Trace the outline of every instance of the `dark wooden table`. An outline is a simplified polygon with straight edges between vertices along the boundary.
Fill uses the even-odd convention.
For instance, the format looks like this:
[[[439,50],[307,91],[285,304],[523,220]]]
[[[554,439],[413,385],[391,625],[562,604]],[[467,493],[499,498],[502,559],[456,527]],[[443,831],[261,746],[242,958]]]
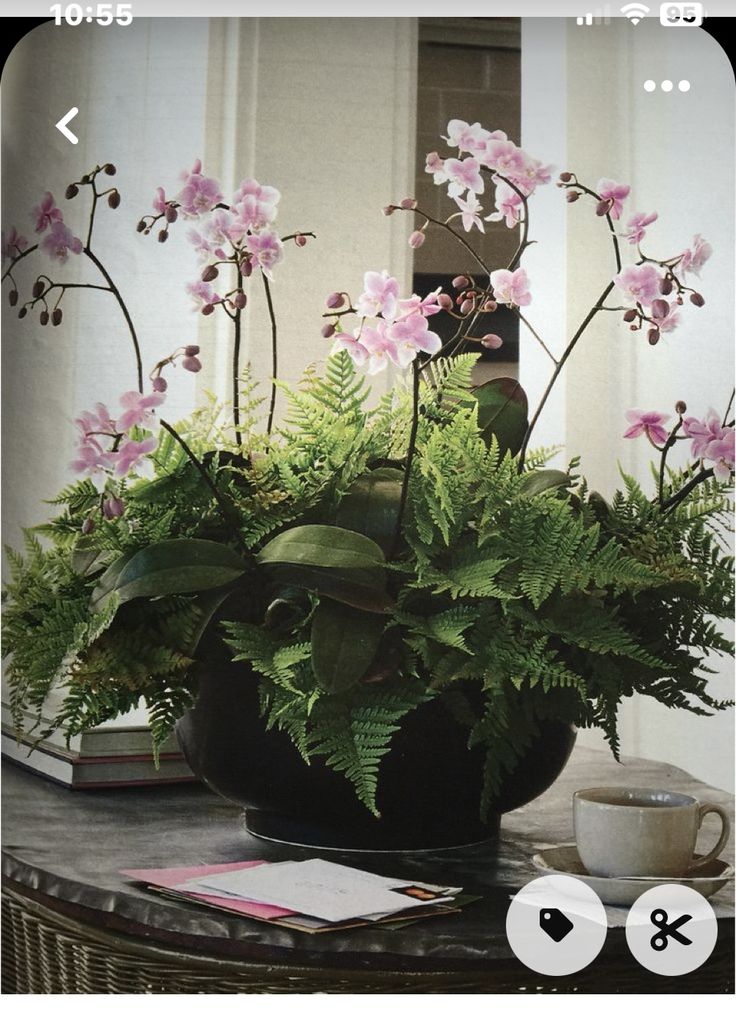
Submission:
[[[220,863],[259,858],[278,860],[321,855],[317,852],[257,840],[245,832],[239,810],[198,785],[72,792],[8,764],[3,765],[3,989],[5,993],[84,993],[391,992],[503,992],[540,990],[610,992],[733,992],[734,910],[731,886],[711,899],[719,921],[719,940],[712,957],[697,971],[684,977],[660,977],[641,968],[627,949],[624,933],[626,910],[608,907],[609,932],[602,952],[590,966],[573,976],[550,978],[531,972],[514,957],[505,937],[505,919],[511,895],[538,874],[530,860],[539,849],[572,841],[571,794],[578,787],[600,785],[664,786],[733,808],[733,797],[702,784],[680,770],[658,763],[631,759],[619,766],[605,753],[578,747],[561,778],[542,798],[504,817],[499,842],[442,852],[405,854],[325,853],[330,859],[386,874],[460,885],[483,897],[461,913],[402,926],[380,926],[312,936],[169,900],[137,887],[117,872],[121,869]]]

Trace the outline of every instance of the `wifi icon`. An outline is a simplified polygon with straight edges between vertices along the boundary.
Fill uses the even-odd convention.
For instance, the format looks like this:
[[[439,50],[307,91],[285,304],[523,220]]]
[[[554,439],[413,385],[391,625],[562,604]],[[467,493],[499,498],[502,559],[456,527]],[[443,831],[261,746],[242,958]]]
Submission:
[[[651,10],[643,4],[637,3],[631,3],[620,8],[620,11],[635,27]]]

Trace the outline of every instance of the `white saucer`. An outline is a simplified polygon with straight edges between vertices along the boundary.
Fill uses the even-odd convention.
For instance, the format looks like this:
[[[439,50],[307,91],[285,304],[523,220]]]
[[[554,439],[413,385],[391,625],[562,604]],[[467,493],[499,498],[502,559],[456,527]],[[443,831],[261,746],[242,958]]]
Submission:
[[[605,905],[631,906],[641,894],[651,888],[662,884],[684,884],[706,897],[712,896],[727,884],[734,876],[734,868],[722,860],[717,859],[709,861],[705,866],[695,871],[687,872],[682,878],[620,878],[598,877],[588,874],[579,857],[574,844],[547,849],[535,855],[532,861],[535,867],[544,874],[556,874],[573,875],[591,887]],[[700,859],[696,853],[694,860]]]

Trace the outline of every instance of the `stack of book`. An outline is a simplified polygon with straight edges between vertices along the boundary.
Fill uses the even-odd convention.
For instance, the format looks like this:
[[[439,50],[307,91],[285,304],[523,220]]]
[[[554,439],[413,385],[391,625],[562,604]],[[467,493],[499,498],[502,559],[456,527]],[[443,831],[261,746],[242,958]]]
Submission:
[[[119,872],[164,896],[313,934],[344,929],[451,914],[477,898],[463,894],[460,888],[382,876],[320,859],[271,863],[263,860],[205,866],[155,869],[129,869]]]
[[[39,732],[50,725],[50,719],[44,717],[38,724],[36,714],[23,716],[23,731],[16,730],[8,704],[2,703],[2,755],[13,762],[56,782],[74,789],[82,789],[187,782],[195,779],[184,758],[173,734],[161,746],[158,769],[154,762],[150,729],[144,722],[145,714],[135,713],[71,737],[67,745],[65,729],[61,727],[44,740],[39,740]]]

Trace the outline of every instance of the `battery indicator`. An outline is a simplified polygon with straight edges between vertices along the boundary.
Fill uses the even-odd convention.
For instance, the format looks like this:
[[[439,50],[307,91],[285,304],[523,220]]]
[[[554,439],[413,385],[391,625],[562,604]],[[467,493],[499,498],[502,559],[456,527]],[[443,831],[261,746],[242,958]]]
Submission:
[[[666,27],[697,27],[702,25],[704,16],[703,4],[699,3],[675,3],[671,2],[660,4],[660,23]]]

